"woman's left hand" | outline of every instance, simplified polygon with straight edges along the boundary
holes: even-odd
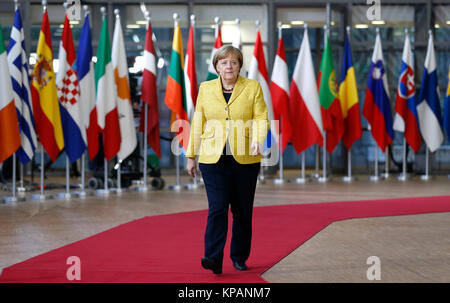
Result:
[[[258,142],[252,142],[251,147],[251,154],[252,156],[256,156],[261,155],[261,150],[260,146]]]

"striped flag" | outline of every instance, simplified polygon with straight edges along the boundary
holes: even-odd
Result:
[[[207,81],[215,79],[219,76],[218,75],[213,64],[213,60],[214,56],[218,49],[223,46],[221,35],[220,25],[218,23],[216,26],[215,35],[216,39],[211,53],[209,66],[208,67],[208,72],[206,80]]]
[[[91,32],[89,21],[89,15],[86,14],[80,38],[77,56],[77,71],[79,79],[80,96],[79,101],[82,113],[81,116],[86,131],[89,159],[92,161],[98,153],[99,147],[99,134],[100,130],[97,123],[96,99],[94,71],[94,64],[92,61],[92,53],[93,55]]]
[[[356,79],[352,61],[351,50],[348,36],[346,33],[345,42],[344,57],[339,88],[339,98],[341,105],[341,109],[344,122],[344,132],[342,140],[348,151],[350,149],[354,142],[362,136],[362,132],[361,123],[359,102],[358,97]]]
[[[266,104],[268,112],[268,117],[269,121],[273,121],[274,117],[271,97],[269,85],[269,78],[265,61],[263,46],[261,38],[260,32],[258,29],[255,43],[253,55],[251,59],[249,68],[248,73],[248,78],[258,81],[260,83],[263,93],[264,100]],[[265,144],[269,149],[271,146],[271,138],[279,133],[278,129],[269,129]]]
[[[62,123],[66,153],[72,163],[81,157],[86,148],[86,130],[81,119],[81,107],[80,109],[78,74],[73,68],[75,61],[75,54],[72,33],[68,17],[66,13],[63,31],[61,38],[59,50],[59,70],[56,77],[57,94],[60,104],[61,119]]]
[[[189,34],[187,49],[185,59],[184,70],[185,88],[187,111],[188,116],[190,120],[192,119],[196,103],[198,93],[198,89],[196,71],[195,61],[194,36],[194,26],[195,25],[191,24]]]
[[[152,36],[153,38],[151,23],[149,22],[146,34],[144,56],[145,60],[142,81],[141,98],[143,102],[140,118],[139,132],[144,132],[145,114],[144,104],[148,104],[148,117],[147,138],[148,143],[156,154],[161,158],[160,136],[159,125],[159,116],[158,101],[156,79],[156,60]]]
[[[179,120],[188,120],[185,91],[184,74],[184,65],[183,46],[181,32],[178,22],[176,22],[174,30],[170,67],[166,88],[165,103],[172,112],[172,115]],[[180,139],[180,143],[185,151],[186,150],[188,142],[181,137],[176,136]]]
[[[107,18],[104,18],[102,24],[99,42],[97,50],[97,62],[95,66],[96,99],[97,123],[103,134],[103,138],[104,156],[108,161],[116,155],[120,149],[121,139],[118,110],[116,97],[117,93],[112,62],[111,61],[111,47],[108,30]]]
[[[11,80],[8,65],[6,48],[5,50],[1,25],[0,28],[0,101],[0,162],[4,161],[17,151],[20,146],[20,132],[15,105]]]
[[[415,104],[415,88],[413,64],[409,35],[405,35],[405,42],[402,57],[401,70],[399,78],[395,107],[396,115],[395,114],[393,129],[396,131],[403,132],[405,137],[406,141],[416,153],[417,153],[421,145],[421,139],[418,116]]]
[[[444,119],[444,127],[447,133],[447,135],[450,139],[450,70],[449,68],[447,89],[446,91],[444,105],[444,116],[443,121]]]
[[[372,62],[370,67],[369,76],[367,84],[365,100],[363,110],[363,114],[369,123],[371,128],[371,132],[373,137],[382,151],[384,152],[386,148],[392,141],[394,137],[393,128],[391,109],[389,97],[389,92],[386,71],[384,65],[380,35],[377,32],[375,45],[372,57]]]
[[[44,14],[37,47],[37,61],[34,68],[31,89],[34,116],[36,129],[39,139],[52,161],[55,161],[59,154],[64,149],[64,139],[59,105],[56,88],[55,75],[53,69],[53,60],[52,45],[49,20],[47,10]]]
[[[424,66],[424,70],[419,95],[416,106],[418,114],[421,133],[423,138],[431,152],[433,152],[439,148],[443,141],[443,132],[441,127],[442,123],[440,103],[438,89],[437,73],[436,64],[436,60],[433,39],[432,35],[430,33]]]
[[[315,80],[316,79],[314,69],[310,48],[307,29],[305,29],[301,46],[294,70],[290,87],[290,106],[293,131],[291,140],[297,153],[301,153],[312,145],[315,144],[323,145],[323,128],[321,112],[317,86]]]
[[[340,102],[338,96],[335,74],[332,56],[331,45],[327,34],[324,51],[322,57],[318,78],[319,92],[319,97],[321,108],[324,129],[326,132],[326,148],[329,153],[332,153],[344,134],[344,124]]]
[[[114,71],[115,81],[117,89],[117,106],[120,126],[121,142],[120,149],[117,155],[120,160],[126,159],[135,149],[137,145],[137,138],[134,121],[129,84],[127,60],[123,38],[123,36],[120,18],[117,14],[113,38],[112,55],[112,62]]]
[[[288,68],[286,60],[284,45],[282,37],[280,37],[278,43],[278,47],[275,59],[271,78],[270,91],[273,104],[274,120],[281,120],[280,129],[280,133],[282,134],[281,151],[283,152],[288,143],[291,138],[292,132],[289,110],[289,89]]]
[[[9,70],[11,75],[14,99],[19,123],[21,145],[16,154],[23,165],[27,164],[32,158],[37,145],[37,137],[35,129],[35,125],[32,108],[30,87],[29,80],[29,72],[25,46],[25,40],[21,15],[18,8],[15,12],[14,24],[11,30],[10,40],[7,58],[8,58]]]

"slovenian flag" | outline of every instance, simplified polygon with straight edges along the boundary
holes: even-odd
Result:
[[[97,61],[95,67],[96,99],[97,121],[103,135],[104,156],[108,161],[116,155],[120,151],[121,137],[116,97],[117,95],[116,85],[115,83],[113,66],[111,60],[111,47],[108,30],[107,18],[104,18],[102,24],[99,42],[97,52]]]
[[[403,132],[405,137],[406,141],[416,153],[417,153],[421,145],[421,140],[418,116],[415,104],[415,88],[413,64],[411,48],[409,36],[410,35],[406,34],[404,47],[402,57],[401,70],[398,85],[395,108],[396,114],[393,127],[395,131]]]
[[[79,98],[82,115],[83,123],[86,130],[88,154],[91,161],[94,159],[98,152],[99,148],[99,131],[97,120],[95,83],[94,70],[94,64],[92,60],[92,54],[93,56],[91,31],[89,21],[89,16],[88,13],[85,17],[84,23],[80,37],[79,45],[77,55],[77,71],[79,79],[80,96]]]
[[[430,31],[427,51],[425,60],[422,80],[419,95],[416,106],[419,119],[419,123],[422,136],[430,151],[433,152],[439,148],[443,141],[443,132],[441,127],[442,123],[440,103],[438,89],[436,62],[433,39]]]
[[[290,87],[290,106],[293,131],[291,141],[297,153],[299,154],[314,144],[323,145],[323,128],[321,112],[315,73],[309,42],[307,29],[305,28],[302,42],[294,70]]]
[[[71,163],[79,159],[83,154],[86,148],[86,130],[81,119],[81,112],[79,96],[80,95],[79,88],[78,75],[73,66],[75,62],[75,54],[72,33],[67,13],[65,17],[63,32],[61,38],[59,50],[59,62],[60,64],[56,79],[57,93],[60,105],[61,119],[63,130],[66,153]]]
[[[391,109],[388,90],[388,85],[387,78],[382,51],[381,39],[379,33],[377,32],[374,50],[372,57],[372,61],[369,72],[369,76],[367,84],[365,100],[363,110],[363,114],[370,124],[372,136],[375,140],[382,151],[384,152],[386,148],[392,141],[394,137],[393,128]]]
[[[47,11],[45,11],[43,17],[36,54],[37,54],[37,61],[34,68],[31,89],[33,108],[36,130],[39,137],[39,140],[53,162],[54,162],[60,153],[64,148],[64,139],[59,105],[56,88],[55,75],[53,69],[53,58],[52,45],[49,20]]]
[[[253,56],[252,56],[248,72],[248,78],[258,81],[260,83],[263,93],[264,100],[268,111],[268,116],[269,122],[274,121],[274,117],[271,97],[269,85],[269,79],[264,55],[263,46],[261,38],[260,31],[258,30],[254,48]],[[279,133],[277,129],[269,129],[265,142],[265,148],[271,148],[272,136]]]
[[[339,98],[341,105],[341,109],[344,122],[344,132],[342,140],[348,151],[350,149],[354,142],[362,136],[362,132],[361,123],[359,102],[356,79],[352,59],[351,51],[348,34],[346,34],[345,39],[344,57],[339,87]]]
[[[7,55],[3,40],[2,29],[0,25],[0,99],[0,163],[4,161],[17,151],[20,146],[20,134],[15,105],[11,80],[8,66]]]
[[[35,125],[32,108],[28,64],[25,46],[25,40],[21,15],[18,8],[15,12],[14,24],[11,30],[10,40],[7,58],[8,58],[9,69],[11,76],[14,98],[19,124],[21,145],[16,153],[17,156],[23,165],[27,164],[32,158],[37,145],[37,137],[35,129]]]

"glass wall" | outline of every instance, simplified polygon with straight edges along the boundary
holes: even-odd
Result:
[[[263,2],[251,0],[244,3],[237,1],[227,3],[223,1],[199,2],[188,0],[169,2],[161,0],[145,4],[151,15],[157,61],[157,78],[162,151],[161,167],[174,167],[175,162],[170,149],[170,140],[174,134],[169,132],[170,112],[164,101],[173,35],[173,13],[179,13],[184,47],[186,51],[190,13],[196,15],[195,36],[197,78],[200,83],[206,79],[211,50],[214,42],[214,17],[220,17],[223,43],[231,43],[237,32],[236,19],[240,21],[241,44],[244,55],[244,73],[248,68],[256,35],[256,19],[260,22],[266,60],[270,76],[277,45],[277,21],[282,23],[290,79],[293,71],[304,32],[304,23],[308,24],[308,33],[317,77],[323,46],[324,26],[327,21],[326,1],[282,1],[268,0]],[[438,65],[438,77],[442,108],[447,85],[450,62],[450,4],[434,4],[431,0],[415,1],[413,5],[400,1],[381,5],[381,20],[369,21],[367,15],[368,5],[363,1],[332,1],[330,13],[331,37],[334,65],[338,81],[341,74],[345,27],[350,25],[353,61],[356,74],[361,112],[364,103],[365,91],[372,52],[375,40],[376,28],[380,29],[389,82],[389,90],[393,113],[405,33],[407,28],[412,44],[417,95],[420,87],[427,44],[429,26],[433,29]],[[102,17],[100,11],[101,6],[106,6],[111,39],[114,28],[114,9],[119,9],[124,33],[128,59],[130,83],[135,110],[136,120],[139,116],[141,70],[145,32],[145,19],[140,6],[140,1],[93,1],[82,1],[90,7],[94,53],[96,52]],[[20,1],[30,61],[32,64],[42,20],[42,6],[40,1]],[[367,122],[363,116],[361,120],[365,130],[362,138],[355,143],[353,150],[353,164],[355,170],[366,171],[373,168],[374,152],[374,142],[367,128]],[[52,1],[48,6],[56,69],[58,64],[57,59],[64,15],[63,5]],[[12,1],[0,0],[0,18],[6,46],[8,46],[14,7]],[[432,157],[433,169],[447,169],[450,165],[450,158],[446,151],[450,149],[447,135],[444,144]],[[344,172],[346,168],[346,151],[341,143],[329,158],[332,169],[336,172]],[[290,144],[285,152],[285,167],[299,167],[300,159]],[[393,165],[400,162],[402,135],[396,132],[392,152]],[[417,171],[423,168],[424,146],[417,155],[410,151],[408,156]],[[83,20],[71,23],[76,50]],[[313,146],[307,152],[307,164],[311,169],[316,163],[316,150]],[[64,162],[54,164],[54,166],[64,168]],[[380,161],[385,162],[383,153]]]

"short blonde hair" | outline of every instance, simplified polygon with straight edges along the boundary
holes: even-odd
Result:
[[[219,60],[223,59],[230,55],[231,54],[235,56],[239,63],[239,70],[242,68],[243,64],[243,55],[241,51],[237,48],[231,45],[225,45],[218,49],[213,58],[213,65],[217,73],[217,69],[216,66]]]

